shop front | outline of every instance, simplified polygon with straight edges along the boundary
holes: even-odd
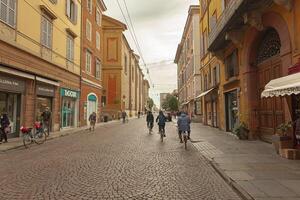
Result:
[[[10,121],[11,129],[11,133],[7,136],[10,137],[18,137],[19,135],[20,124],[21,102],[22,104],[21,98],[25,91],[25,81],[21,79],[1,73],[0,76],[0,113],[6,112],[8,115]]]
[[[235,126],[238,122],[238,94],[237,90],[235,90],[225,93],[225,104],[226,122],[226,131],[228,131],[232,132]]]
[[[300,149],[300,74],[298,71],[297,73],[286,76],[276,79],[271,80],[265,87],[264,90],[261,95],[262,98],[266,98],[273,99],[271,98],[285,97],[289,103],[290,101],[292,105],[289,105],[289,110],[291,115],[290,117],[292,120],[293,128],[294,132],[293,133],[293,137],[292,137],[296,148]]]
[[[53,114],[53,100],[55,96],[55,86],[41,83],[38,82],[36,86],[36,93],[37,97],[36,98],[36,111],[35,120],[38,121],[42,121],[42,114],[46,109],[47,107]],[[52,128],[50,125],[50,129],[52,132]]]
[[[78,119],[79,111],[78,113],[79,101],[78,103],[79,99],[80,96],[78,91],[68,89],[64,88],[61,88],[61,128],[63,129],[68,128],[72,128],[77,127]]]

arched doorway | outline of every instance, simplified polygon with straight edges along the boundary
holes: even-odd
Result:
[[[87,104],[87,122],[89,121],[89,117],[94,111],[97,115],[98,100],[97,96],[95,94],[91,93],[92,94],[89,94],[87,98],[88,98],[87,101],[88,99]]]
[[[281,42],[280,37],[277,31],[273,28],[269,28],[263,33],[257,49],[256,58],[256,62],[255,60],[257,70],[256,75],[257,79],[256,84],[257,84],[258,114],[258,130],[260,134],[262,140],[266,141],[271,142],[272,135],[276,132],[276,128],[282,123],[284,122],[284,100],[282,97],[274,98],[261,98],[260,96],[265,87],[266,84],[273,79],[275,79],[283,76],[282,69],[282,64],[280,54],[281,46]]]

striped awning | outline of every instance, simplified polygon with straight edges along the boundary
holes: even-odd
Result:
[[[273,97],[286,96],[294,94],[300,94],[300,73],[296,73],[296,74],[289,75],[287,76],[272,80],[265,86],[265,90],[262,92],[261,97],[264,98],[269,97]]]

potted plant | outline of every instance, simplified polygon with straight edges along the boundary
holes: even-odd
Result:
[[[288,135],[289,130],[292,128],[292,122],[286,122],[288,123],[283,123],[278,126],[276,134],[272,136],[272,142],[274,146],[277,153],[279,153],[279,149],[292,148],[293,144],[292,142],[292,138],[289,136]]]
[[[249,130],[247,126],[244,122],[239,123],[235,128],[234,131],[233,131],[236,136],[241,140],[247,140],[248,138]]]

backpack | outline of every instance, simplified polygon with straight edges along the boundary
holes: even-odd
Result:
[[[158,120],[158,124],[165,124],[165,122],[166,120],[164,115],[159,115]]]

